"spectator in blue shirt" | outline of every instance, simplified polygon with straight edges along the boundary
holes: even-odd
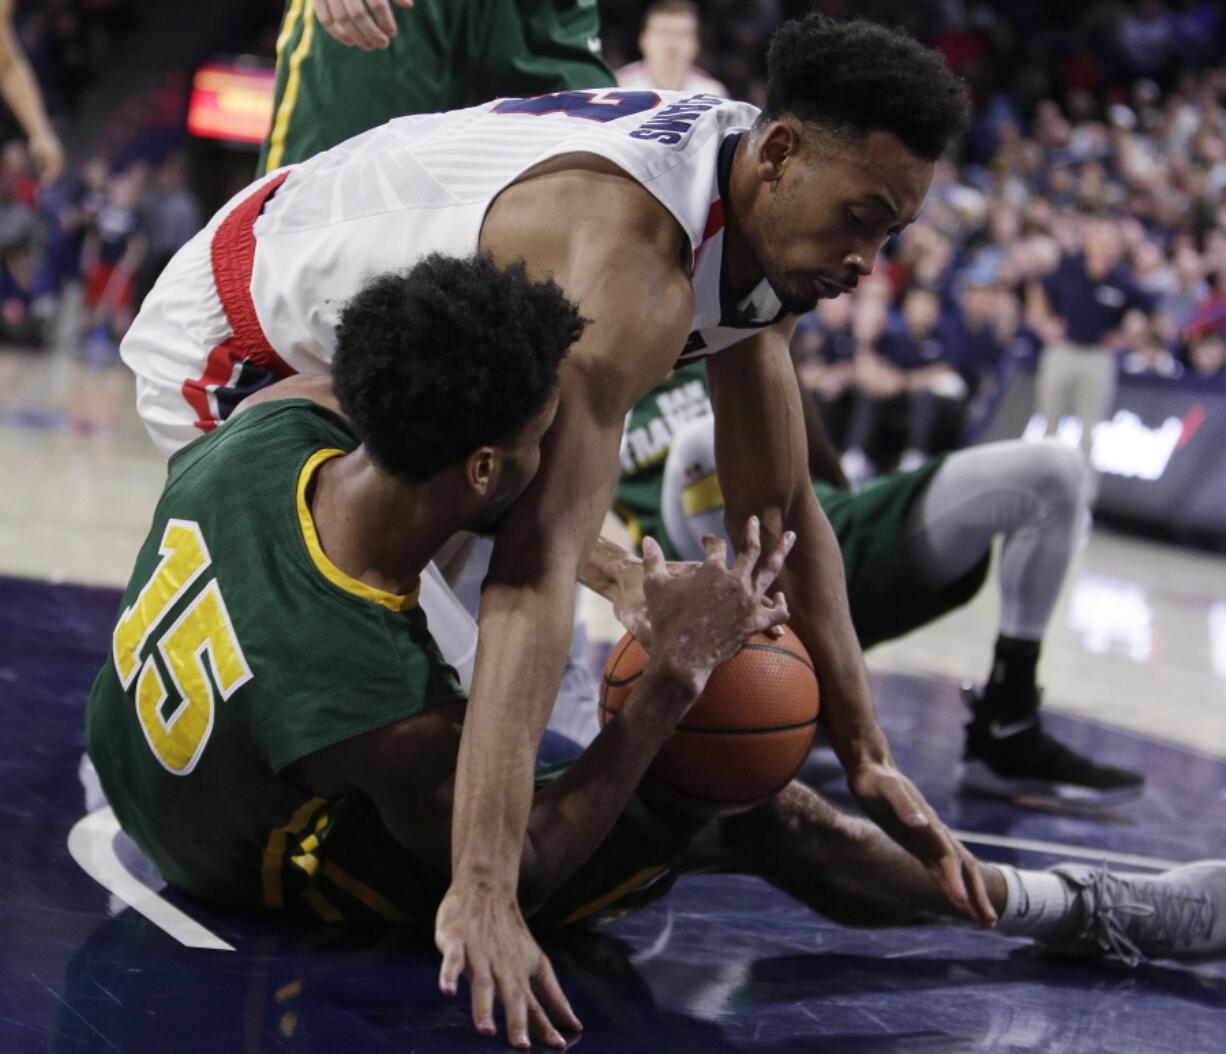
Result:
[[[889,433],[902,434],[902,453],[896,466],[903,471],[917,467],[927,456],[959,445],[969,387],[963,372],[966,368],[965,341],[960,338],[959,327],[943,321],[938,295],[918,286],[907,290],[902,302],[900,326],[886,330],[876,341],[861,343],[856,360],[856,397],[848,430],[843,469],[853,483],[862,482],[873,468],[880,472],[889,465],[891,448],[898,449]]]
[[[1122,260],[1122,240],[1115,222],[1098,217],[1082,223],[1082,252],[1065,255],[1055,269],[1032,287],[1031,311],[1033,324],[1044,342],[1036,383],[1036,410],[1045,419],[1046,435],[1055,435],[1062,418],[1070,413],[1081,423],[1080,446],[1089,455],[1093,426],[1106,418],[1114,402],[1117,382],[1117,351],[1143,338],[1155,299],[1141,289]]]

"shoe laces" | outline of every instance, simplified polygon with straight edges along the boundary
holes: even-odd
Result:
[[[1211,932],[1214,916],[1212,903],[1208,894],[1191,896],[1153,884],[1143,896],[1128,878],[1111,873],[1104,860],[1095,874],[1080,882],[1087,898],[1086,916],[1078,936],[1078,940],[1089,940],[1109,956],[1116,957],[1132,968],[1146,961],[1147,957],[1136,941],[1148,937],[1170,948],[1190,944],[1195,936]]]

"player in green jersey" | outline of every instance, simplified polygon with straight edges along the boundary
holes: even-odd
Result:
[[[273,121],[261,152],[260,173],[299,161],[403,114],[440,112],[474,105],[501,96],[533,96],[562,90],[615,86],[613,74],[600,56],[597,0],[394,0],[287,0],[277,47],[277,70]]]
[[[816,414],[810,418],[812,468],[827,475],[812,485],[842,548],[853,625],[864,648],[911,631],[966,603],[984,584],[993,538],[1004,536],[998,575],[1002,598],[1001,622],[990,675],[982,689],[966,688],[964,694],[974,716],[968,728],[961,783],[970,790],[1000,796],[1093,806],[1116,805],[1139,796],[1144,784],[1140,774],[1093,762],[1057,742],[1041,728],[1036,670],[1042,636],[1071,558],[1079,519],[1085,515],[1080,457],[1058,444],[995,443],[931,459],[917,469],[881,477],[852,494],[832,457],[820,455],[828,445]],[[635,536],[653,535],[672,559],[695,559],[704,533],[724,534],[723,501],[715,468],[715,438],[702,363],[681,367],[631,411],[621,449],[622,469],[613,506]]]
[[[558,409],[558,364],[585,324],[552,281],[532,283],[520,263],[500,270],[489,257],[456,260],[433,255],[406,273],[377,277],[344,308],[331,378],[292,378],[250,397],[226,424],[178,452],[121,606],[110,660],[98,676],[87,709],[87,745],[114,814],[172,885],[205,900],[322,919],[428,926],[446,891],[451,865],[451,810],[465,704],[453,671],[443,663],[415,600],[418,576],[457,529],[490,530],[537,474],[541,442]],[[735,654],[746,637],[787,620],[787,604],[769,592],[796,537],[788,531],[768,554],[761,550],[758,519],[749,518],[743,551],[729,569],[723,543],[710,539],[701,565],[673,572],[650,541],[637,572],[652,657],[621,713],[574,763],[539,773],[522,852],[515,909],[548,926],[628,910],[661,893],[685,870],[731,870],[764,876],[808,906],[846,924],[877,926],[955,914],[939,881],[913,854],[869,821],[843,815],[797,783],[744,815],[713,820],[673,813],[633,795],[645,768],[720,663]],[[1049,874],[974,863],[965,911],[983,924],[1095,954],[1213,954],[1226,948],[1226,863],[1205,862],[1155,877],[1123,877],[1071,866]],[[505,1003],[509,1039],[521,1049],[533,1038],[563,1047],[559,1030],[581,1028],[535,940],[528,936],[513,948],[465,949],[475,1024],[492,1035],[495,992]],[[531,979],[529,990],[513,990],[497,963],[508,960]],[[1188,926],[1187,910],[1208,904],[1207,921]],[[494,754],[500,744],[465,739],[466,748]]]

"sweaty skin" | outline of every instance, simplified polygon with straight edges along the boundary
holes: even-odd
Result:
[[[644,188],[605,160],[570,154],[531,171],[498,197],[487,214],[480,241],[501,263],[522,258],[534,278],[551,274],[592,322],[563,365],[558,418],[545,442],[540,474],[500,526],[481,607],[476,668],[458,762],[452,833],[452,883],[436,918],[436,942],[443,956],[440,986],[451,993],[464,972],[472,985],[474,1024],[492,1034],[494,995],[505,1003],[509,1024],[523,1022],[531,970],[540,954],[516,905],[516,883],[530,805],[535,754],[560,677],[571,628],[575,574],[596,539],[618,472],[618,449],[624,414],[672,368],[694,316],[686,240],[677,222]],[[865,669],[850,623],[837,543],[810,489],[799,393],[787,351],[789,319],[722,352],[709,362],[721,477],[730,521],[763,509],[763,541],[769,548],[790,528],[798,542],[786,585],[789,596],[809,599],[793,625],[815,660],[825,694],[824,722],[854,790],[867,813],[935,876],[952,906],[986,924],[995,918],[978,869],[894,762],[874,715]],[[808,311],[819,298],[837,296],[870,272],[884,240],[915,218],[934,167],[910,154],[894,136],[876,131],[844,143],[786,117],[746,134],[733,161],[728,208],[727,259],[733,294],[740,300],[765,276],[790,311]]]

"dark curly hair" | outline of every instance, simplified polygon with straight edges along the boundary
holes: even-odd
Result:
[[[844,134],[858,135],[876,130],[892,133],[916,156],[933,162],[939,158],[949,140],[964,129],[970,116],[967,88],[951,71],[940,54],[899,31],[863,20],[838,23],[818,13],[782,24],[772,36],[768,54],[768,86],[763,118],[770,121],[786,114]]]
[[[462,259],[432,253],[407,271],[377,275],[350,300],[341,311],[333,368],[333,387],[341,407],[378,465],[411,483],[424,482],[478,447],[507,443],[544,407],[557,384],[560,361],[588,324],[554,281],[530,281],[522,262],[499,267],[488,253]]]

